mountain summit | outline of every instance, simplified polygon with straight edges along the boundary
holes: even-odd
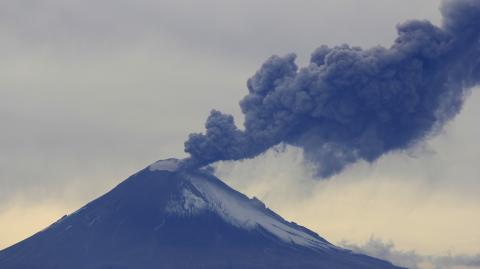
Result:
[[[256,198],[251,199],[231,188],[207,171],[201,170],[190,171],[182,167],[178,159],[167,159],[155,163],[133,175],[109,192],[70,215],[65,216],[44,230],[21,242],[0,252],[0,269],[151,269],[155,268],[182,269],[202,268],[211,269],[287,268],[310,269],[399,269],[390,263],[336,247],[313,232],[292,222],[288,222],[272,211]]]

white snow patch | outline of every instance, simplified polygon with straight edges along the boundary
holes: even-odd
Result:
[[[177,159],[170,158],[172,159],[161,160],[156,162],[149,166],[149,170],[152,171],[168,171],[173,172],[177,170],[180,161]]]
[[[184,209],[192,211],[195,210],[200,210],[206,208],[206,202],[200,197],[196,195],[189,190],[184,188],[183,192],[184,202]]]
[[[213,183],[206,179],[191,177],[190,179],[193,184],[207,201],[209,209],[217,213],[226,221],[238,227],[246,229],[253,229],[260,226],[285,242],[313,248],[332,248],[333,246],[324,242],[294,226],[292,226],[278,218],[268,214],[263,207],[259,207],[257,202],[244,199],[230,192],[226,189]]]
[[[201,212],[207,208],[207,204],[204,199],[196,195],[191,191],[187,189],[183,189],[181,197],[179,199],[173,200],[167,203],[166,211],[170,213],[181,215],[193,215],[197,214]]]

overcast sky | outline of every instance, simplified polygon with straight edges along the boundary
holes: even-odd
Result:
[[[17,0],[0,2],[0,122],[2,127],[0,135],[0,249],[22,239],[108,190],[123,179],[157,159],[184,156],[183,143],[189,133],[203,130],[204,121],[212,107],[235,115],[238,123],[243,121],[237,102],[246,94],[246,81],[270,55],[297,52],[299,64],[304,63],[314,49],[322,44],[332,45],[345,43],[367,47],[378,45],[389,46],[396,35],[395,24],[412,18],[427,19],[440,24],[439,0],[327,0],[281,1],[233,0],[229,1],[69,0]],[[480,229],[479,167],[480,147],[476,141],[480,134],[478,123],[480,95],[474,91],[461,114],[438,135],[417,148],[387,155],[371,166],[360,162],[329,181],[316,180],[297,149],[289,148],[284,152],[271,151],[253,160],[219,165],[218,174],[239,190],[257,196],[282,215],[314,230],[333,242],[345,240],[360,244],[367,241],[372,234],[396,242],[397,247],[431,255],[450,253],[480,254]]]

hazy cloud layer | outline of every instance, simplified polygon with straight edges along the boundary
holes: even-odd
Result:
[[[369,241],[361,245],[353,244],[346,241],[342,242],[340,245],[355,252],[364,254],[386,260],[391,261],[393,264],[403,266],[412,269],[445,269],[468,268],[476,269],[480,268],[480,254],[474,255],[456,255],[432,256],[426,256],[417,254],[415,251],[403,251],[396,249],[394,242],[386,242],[373,236]]]
[[[85,0],[46,0],[42,1],[28,0],[0,2],[1,11],[0,22],[3,36],[19,39],[27,46],[43,46],[47,48],[55,47],[63,50],[71,48],[90,51],[94,48],[108,51],[126,48],[138,43],[162,43],[166,40],[174,40],[177,45],[186,49],[193,49],[200,53],[208,53],[228,59],[255,61],[254,68],[261,61],[273,54],[283,54],[294,50],[307,59],[310,52],[320,44],[336,45],[345,42],[366,46],[381,44],[389,45],[396,34],[392,30],[398,22],[413,18],[430,19],[439,22],[438,4],[437,0],[427,0],[420,2],[412,0],[401,1],[395,0],[380,1],[376,0],[367,0],[360,2],[353,0],[291,1],[261,0],[230,1],[206,0],[201,2],[192,0],[163,0],[159,1],[139,0],[105,0],[101,1]],[[336,25],[336,31],[331,31],[331,25]]]

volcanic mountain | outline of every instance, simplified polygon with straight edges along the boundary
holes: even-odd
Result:
[[[292,222],[288,222],[272,211],[256,198],[251,199],[229,187],[206,170],[189,171],[180,167],[177,159],[170,159],[157,162],[130,177],[109,192],[70,215],[65,216],[44,230],[23,241],[0,252],[0,268],[6,269],[178,269],[204,268],[209,269],[258,269],[263,268],[334,269],[390,269],[399,268],[385,261],[358,254],[335,246],[311,231]]]

